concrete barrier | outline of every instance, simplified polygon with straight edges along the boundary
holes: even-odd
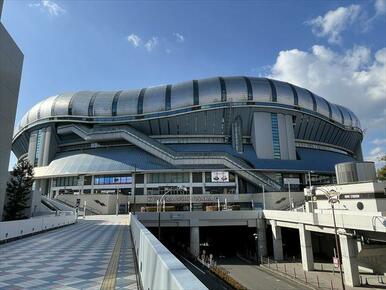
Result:
[[[56,215],[51,215],[35,217],[27,219],[11,221],[0,222],[0,242],[25,236],[41,232],[47,230],[75,223],[77,219],[76,215],[72,212],[60,212]]]
[[[153,235],[140,223],[134,215],[130,215],[130,222],[132,235],[136,253],[141,283],[144,290],[177,290],[181,289],[192,290],[202,290],[207,289],[169,250]]]

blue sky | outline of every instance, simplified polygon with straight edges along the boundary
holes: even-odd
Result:
[[[17,115],[17,123],[24,113],[36,103],[49,96],[68,91],[85,90],[115,90],[141,87],[220,75],[268,76],[287,81],[306,87],[331,101],[350,107],[359,116],[366,131],[363,147],[366,159],[374,160],[386,151],[386,0],[366,1],[201,1],[61,1],[56,0],[22,1],[5,0],[2,21],[25,55]],[[11,165],[16,161],[13,156]]]

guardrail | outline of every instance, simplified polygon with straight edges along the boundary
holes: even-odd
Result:
[[[142,286],[143,289],[150,290],[156,289],[159,290],[177,290],[181,289],[190,290],[202,290],[207,289],[174,255],[139,222],[135,216],[130,214],[130,225],[138,266],[138,270]]]
[[[77,217],[74,212],[70,211],[66,212],[57,212],[53,214],[26,219],[20,220],[0,222],[0,242],[4,242],[8,240],[12,240],[18,238],[38,233],[44,231],[76,223]]]

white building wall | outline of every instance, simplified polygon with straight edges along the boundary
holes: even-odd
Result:
[[[256,153],[257,157],[263,159],[273,159],[273,149],[271,119],[271,113],[267,112],[255,112],[253,116],[253,121],[252,125],[251,140]]]

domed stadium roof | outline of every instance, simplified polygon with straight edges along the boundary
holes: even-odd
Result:
[[[360,122],[353,112],[346,108],[332,103],[306,89],[284,82],[265,78],[249,77],[240,77],[217,77],[188,81],[171,85],[163,85],[139,89],[112,91],[84,91],[60,94],[46,99],[33,106],[23,117],[16,131],[20,131],[38,121],[59,118],[67,118],[84,117],[96,119],[106,117],[114,119],[124,116],[136,116],[140,115],[145,117],[149,114],[178,110],[191,107],[209,108],[212,104],[233,103],[237,105],[260,105],[268,104],[272,106],[279,104],[278,106],[311,112],[315,112],[329,119],[346,126],[360,128]]]

